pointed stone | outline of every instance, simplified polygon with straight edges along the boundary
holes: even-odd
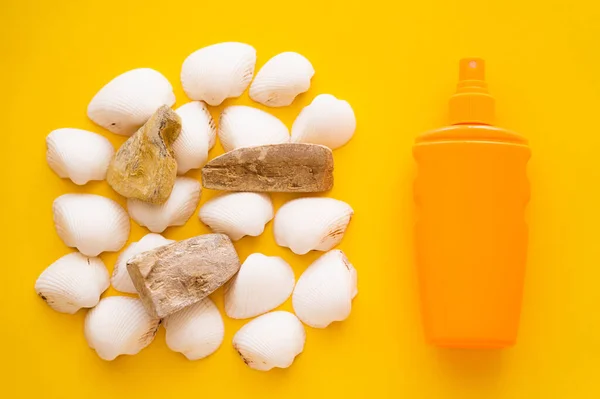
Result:
[[[135,287],[147,311],[151,316],[161,318],[193,304],[203,299],[227,282],[240,269],[240,262],[235,249],[229,237],[223,234],[206,234],[170,244],[138,255],[130,259],[127,263],[127,269]]]
[[[321,192],[330,190],[333,186],[333,173],[334,165],[332,151],[324,146],[313,144],[286,143],[240,148],[226,153],[208,162],[202,169],[202,182],[204,187],[210,189],[230,191],[272,192]]]
[[[172,144],[178,136],[181,130],[181,118],[167,106],[161,106],[141,128],[122,145],[112,159],[107,172],[107,181],[114,190],[125,197],[139,200],[155,204],[162,204],[168,199],[175,183],[177,171],[177,164],[173,154]]]

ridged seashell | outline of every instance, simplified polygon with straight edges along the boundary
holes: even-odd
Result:
[[[235,335],[233,339],[233,345],[247,365],[255,370],[267,371],[275,367],[284,368],[290,367],[296,356],[303,351],[305,340],[305,331],[302,324],[294,314],[284,311],[276,311],[262,315],[243,326]]]
[[[141,68],[128,71],[116,77],[104,86],[93,98],[88,106],[87,115],[93,122],[116,134],[130,136],[138,130],[152,115],[162,105],[172,106],[175,102],[175,96],[170,82],[159,72],[149,68]]]
[[[141,253],[175,242],[174,240],[166,239],[162,235],[153,233],[148,233],[137,242],[133,242],[121,252],[116,261],[111,279],[111,284],[116,290],[127,293],[137,293],[137,292],[129,275],[126,265],[128,260]]]
[[[167,345],[171,350],[182,353],[190,360],[197,360],[208,356],[215,352],[220,346],[224,337],[224,324],[220,312],[210,298],[206,298],[201,301],[183,309],[165,318],[166,338]]]
[[[256,60],[256,51],[251,45],[235,42],[225,42],[208,46],[195,51],[185,59],[181,72],[181,82],[186,95],[193,100],[201,100],[212,106],[216,106],[222,103],[226,98],[238,97],[245,91],[253,77]]]
[[[78,252],[74,252],[61,257],[44,270],[37,280],[35,286],[36,292],[50,307],[59,312],[73,314],[82,308],[90,308],[96,306],[100,299],[100,295],[109,287],[108,271],[101,259],[94,257],[87,257]]]
[[[110,296],[102,299],[95,308],[89,311],[85,319],[84,333],[89,346],[97,352],[98,356],[104,360],[110,361],[121,355],[134,355],[138,353],[152,342],[160,324],[160,319],[155,319],[147,314],[140,299],[123,296]]]
[[[293,200],[288,202],[281,207],[275,216],[274,223],[274,233],[277,244],[284,247],[288,247],[295,253],[301,255],[305,254],[312,250],[327,251],[340,243],[353,214],[352,208],[346,202],[324,197],[308,197]]]
[[[236,241],[247,235],[252,236],[260,236],[264,231],[265,225],[272,219],[274,214],[272,202],[268,194],[263,193],[241,192],[232,192],[215,197],[205,203],[201,208],[199,212],[199,217],[202,222],[210,227],[214,232],[226,234],[234,241]]]
[[[288,263],[279,257],[269,257],[259,253],[255,253],[248,256],[242,265],[239,271],[225,286],[225,293],[224,298],[226,315],[234,319],[242,319],[254,317],[274,309],[286,301],[292,293],[295,282],[294,272]]]
[[[311,104],[305,107],[300,113],[296,119],[292,127],[291,141],[298,143],[311,143],[324,145],[332,149],[338,148],[346,144],[352,137],[356,128],[356,120],[353,109],[347,101],[337,99],[333,95],[323,94],[316,97]]]
[[[152,204],[134,199],[128,199],[127,204],[128,210],[133,220],[141,226],[147,227],[151,232],[160,233],[170,226],[179,226],[184,225],[194,212],[199,202],[201,193],[201,187],[199,182],[195,179],[184,177],[178,177],[175,182],[173,189],[167,201],[163,205]]]
[[[288,106],[294,101],[295,97],[301,93],[308,91],[310,87],[310,83],[315,71],[310,61],[300,54],[293,52],[285,52],[277,55],[272,58],[260,69],[251,85],[249,92],[251,99],[267,106],[276,107]]]
[[[61,178],[68,178],[78,185],[83,185],[92,180],[104,180],[111,159],[115,151],[111,143],[104,137],[95,133],[84,130],[72,128],[63,128],[52,131],[46,138],[47,149],[46,156],[50,168]]]
[[[350,263],[343,252],[339,250],[333,250],[323,255],[310,265],[301,276],[298,281],[292,297],[294,311],[300,320],[311,327],[324,328],[334,321],[343,321],[350,315],[352,299],[357,295],[357,274],[355,269]]]
[[[91,194],[65,194],[55,199],[53,204],[54,224],[60,238],[68,247],[75,247],[84,255],[94,257],[105,251],[118,251],[124,246],[128,238],[130,230],[130,224],[129,217],[123,208],[113,200],[102,196]]]
[[[286,125],[273,115],[256,108],[245,106],[238,105],[225,108],[220,117],[218,136],[225,151],[231,151],[238,148],[271,144],[287,143],[290,139],[289,131]]]
[[[214,146],[216,137],[216,129],[214,121],[205,104],[200,101],[193,101],[179,107],[175,112],[181,117],[182,125],[181,132],[175,141],[172,146],[178,169],[178,174],[181,175],[192,169],[196,169],[202,167],[206,162],[208,158],[208,151]]]

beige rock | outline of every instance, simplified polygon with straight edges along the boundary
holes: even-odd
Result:
[[[168,199],[175,181],[177,172],[177,164],[171,147],[181,130],[181,118],[167,106],[161,106],[139,130],[124,143],[113,157],[109,166],[107,174],[107,181],[115,191],[127,198],[136,199],[155,204],[162,204]]]
[[[202,169],[202,183],[205,188],[230,191],[273,192],[320,192],[330,190],[333,186],[333,173],[334,165],[332,151],[324,146],[313,144],[287,143],[240,148],[226,153],[208,162]]]
[[[151,316],[162,318],[203,299],[229,280],[240,269],[240,262],[235,249],[229,237],[223,234],[206,234],[170,244],[138,255],[127,262],[127,269],[135,287],[147,311]]]

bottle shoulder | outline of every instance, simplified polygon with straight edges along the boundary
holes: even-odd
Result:
[[[425,132],[418,136],[415,140],[416,144],[444,141],[483,141],[502,142],[527,145],[529,141],[519,134],[509,130],[495,126],[472,124],[462,124],[447,126]]]

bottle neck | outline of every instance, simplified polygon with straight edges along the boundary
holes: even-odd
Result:
[[[476,92],[471,91],[463,93],[459,92],[452,96],[449,102],[450,125],[466,124],[492,125],[494,120],[494,113],[495,103],[494,99],[489,93],[483,92]]]

